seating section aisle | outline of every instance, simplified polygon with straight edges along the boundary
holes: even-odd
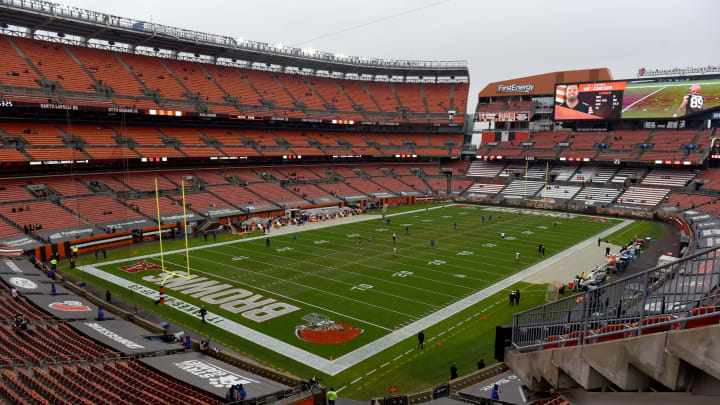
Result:
[[[620,192],[618,189],[605,188],[593,187],[585,187],[575,196],[574,200],[579,201],[593,202],[606,203],[610,203],[615,200],[615,199]]]
[[[681,208],[693,208],[693,203],[695,207],[699,207],[712,202],[718,200],[718,197],[713,197],[695,194],[672,193],[668,198],[668,200],[663,205]]]
[[[129,208],[123,205],[109,197],[105,196],[94,196],[90,197],[85,197],[70,199],[65,199],[61,200],[61,204],[82,217],[96,224],[128,219],[140,217],[141,215],[133,211]]]
[[[623,183],[629,178],[641,178],[647,173],[647,169],[643,168],[622,168],[612,177],[611,182],[614,183]]]
[[[642,182],[642,185],[650,185],[676,187],[684,187],[691,179],[695,177],[696,173],[692,170],[674,169],[665,169],[657,168],[650,171],[646,176]]]
[[[645,144],[651,132],[648,130],[639,130],[635,131],[629,130],[615,130],[611,135],[608,141],[611,150],[632,150],[639,144]]]
[[[623,204],[639,205],[653,207],[662,201],[670,191],[670,189],[662,188],[630,187],[629,187],[618,199],[618,203]]]
[[[0,221],[0,239],[2,239],[21,235],[22,233],[21,231],[14,227],[8,224],[1,220]]]
[[[26,185],[26,181],[22,180],[0,180],[0,202],[7,202],[29,200],[36,198],[22,187]]]
[[[707,169],[698,176],[698,179],[701,180],[708,181],[702,187],[705,189],[715,190],[720,191],[720,169],[714,168],[710,168],[712,169]]]
[[[504,183],[479,182],[474,184],[468,189],[467,193],[471,194],[475,193],[478,194],[482,194],[493,195],[498,193],[508,184]]]
[[[546,185],[544,189],[540,192],[539,196],[544,198],[563,199],[569,200],[573,198],[582,187],[576,186],[548,185]]]
[[[511,184],[506,187],[502,192],[502,196],[515,196],[529,198],[533,196],[541,189],[542,189],[545,183],[538,181],[514,180]]]
[[[595,183],[607,183],[617,170],[616,168],[607,166],[583,166],[573,175],[569,181],[574,182],[582,182],[586,183],[590,182]]]
[[[496,177],[505,166],[505,162],[489,162],[480,160],[476,160],[471,163],[470,167],[467,172],[467,176],[476,177]]]
[[[76,226],[86,226],[85,222],[49,201],[41,201],[37,202],[0,206],[0,214],[20,227],[33,225],[35,228],[35,232],[68,228]],[[37,224],[41,224],[41,229],[37,229]]]

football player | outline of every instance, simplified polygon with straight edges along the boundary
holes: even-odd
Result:
[[[704,108],[704,97],[700,93],[702,88],[698,85],[692,85],[689,89],[687,94],[683,97],[683,101],[674,114],[673,117],[677,117],[684,107],[686,108],[685,115],[696,113],[702,111]]]
[[[579,86],[576,84],[568,84],[565,90],[565,102],[560,106],[566,107],[573,110],[579,111],[584,113],[593,114],[593,109],[589,104],[582,102],[578,99],[579,90]]]

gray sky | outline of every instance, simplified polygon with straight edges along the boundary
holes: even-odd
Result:
[[[126,0],[122,1],[60,0],[61,3],[141,20],[151,20],[157,23],[263,42],[291,45],[397,14],[406,14],[299,45],[319,50],[349,55],[383,58],[433,60],[468,60],[471,84],[468,110],[474,110],[478,93],[488,82],[560,70],[609,67],[615,78],[634,78],[639,67],[663,68],[720,64],[720,29],[716,26],[720,15],[720,0],[659,0],[651,1],[629,0],[559,0],[555,1],[523,0],[488,1],[482,0],[363,0],[359,1],[321,0],[290,1],[212,0]],[[407,11],[430,6],[414,12]]]

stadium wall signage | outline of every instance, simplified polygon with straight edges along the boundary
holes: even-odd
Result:
[[[145,347],[126,338],[125,338],[95,322],[86,322],[85,325],[90,328],[94,330],[104,336],[130,349],[142,349]]]
[[[523,93],[530,94],[533,90],[535,86],[534,84],[520,85],[514,83],[509,85],[505,85],[499,84],[497,92],[500,93]]]
[[[164,283],[165,288],[185,294],[211,305],[215,305],[224,310],[234,314],[239,314],[247,319],[260,323],[300,310],[301,308],[269,298],[265,298],[261,295],[253,292],[214,280],[190,274],[189,278],[173,277]],[[143,280],[160,285],[167,276],[166,272],[143,277]]]
[[[709,66],[697,67],[691,67],[663,69],[650,69],[642,68],[638,69],[637,77],[671,76],[678,75],[680,76],[685,75],[701,74],[720,73],[720,65],[707,65]]]

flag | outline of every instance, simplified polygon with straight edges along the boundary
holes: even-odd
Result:
[[[555,104],[563,104],[565,101],[565,95],[566,85],[558,85],[556,88]]]
[[[437,347],[441,347],[442,345],[441,341],[438,341],[436,345]]]

